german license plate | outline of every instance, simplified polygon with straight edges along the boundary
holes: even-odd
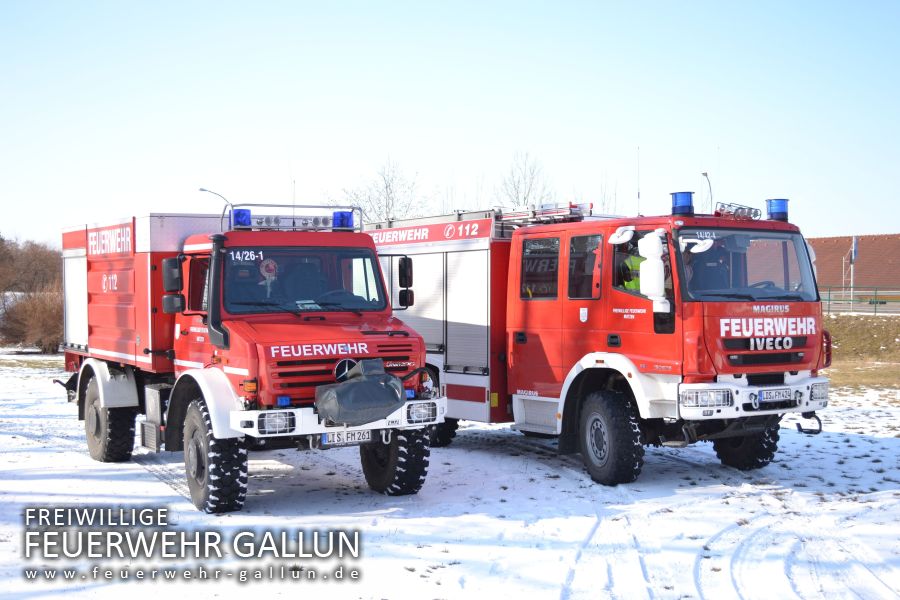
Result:
[[[790,400],[792,397],[791,389],[769,389],[767,390],[761,390],[760,397],[761,402],[773,402]]]
[[[371,441],[371,430],[364,430],[360,431],[340,431],[328,432],[321,434],[321,442],[323,446],[339,446],[356,445]]]

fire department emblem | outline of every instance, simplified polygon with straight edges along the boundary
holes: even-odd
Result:
[[[350,372],[356,365],[358,361],[351,359],[342,359],[335,365],[334,373],[336,381],[341,382],[345,380]]]

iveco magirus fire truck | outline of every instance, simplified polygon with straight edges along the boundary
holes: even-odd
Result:
[[[369,229],[379,250],[414,256],[418,269],[417,302],[404,319],[425,337],[428,367],[448,400],[448,418],[432,432],[432,446],[450,444],[459,419],[509,423],[528,436],[558,437],[559,453],[580,453],[593,480],[610,485],[633,481],[642,469],[645,445],[679,446],[711,440],[722,463],[743,470],[767,465],[776,453],[781,417],[790,412],[817,420],[818,428],[802,428],[810,433],[822,430],[814,411],[827,406],[828,382],[819,372],[830,364],[831,339],[824,329],[814,273],[814,255],[795,225],[787,223],[787,200],[768,201],[769,217],[763,221],[760,209],[720,203],[714,215],[694,214],[691,192],[673,193],[673,212],[669,216],[624,218],[592,216],[589,204],[510,212],[493,210],[381,223]],[[386,269],[395,269],[397,260],[384,259]]]
[[[65,385],[85,424],[88,450],[94,459],[111,463],[131,459],[137,415],[141,445],[154,450],[183,451],[192,502],[207,513],[241,509],[248,480],[248,446],[274,445],[313,450],[358,444],[364,476],[372,489],[392,495],[417,493],[425,479],[429,456],[428,427],[443,421],[445,400],[436,396],[424,367],[425,353],[422,338],[393,315],[372,238],[362,232],[359,209],[228,204],[221,215],[156,214],[76,227],[63,233],[65,300],[65,365],[75,373]],[[412,263],[403,259],[401,304],[412,305]]]

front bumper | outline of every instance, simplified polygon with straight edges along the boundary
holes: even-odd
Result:
[[[692,384],[679,384],[678,393],[678,417],[686,421],[721,419],[731,419],[761,415],[813,412],[828,406],[828,379],[823,377],[811,377],[808,371],[794,376],[787,375],[784,384],[757,386],[747,384],[746,378],[735,378],[731,376],[724,376],[714,383]],[[788,395],[788,399],[769,400],[764,397],[776,390],[781,390],[783,395]],[[696,399],[699,391],[705,399]],[[725,398],[730,392],[730,404]],[[703,392],[718,392],[714,394],[703,394]],[[689,403],[701,405],[695,406],[685,405]],[[719,396],[714,401],[711,396]]]
[[[335,426],[326,425],[312,407],[302,407],[266,410],[234,410],[229,413],[229,423],[231,428],[245,435],[257,438],[270,438],[294,436],[317,435],[325,433],[391,429],[415,429],[443,422],[447,405],[446,396],[429,399],[417,399],[408,401],[400,408],[383,419],[355,427]],[[434,411],[429,410],[428,404],[434,404]]]

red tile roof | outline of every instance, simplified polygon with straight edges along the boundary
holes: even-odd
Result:
[[[858,254],[854,269],[854,286],[859,287],[876,287],[896,290],[900,290],[900,234],[889,234],[885,235],[858,235]],[[849,254],[852,243],[852,236],[813,238],[808,239],[816,254],[817,282],[821,290],[830,287],[849,286]],[[842,258],[845,274],[842,279]]]

